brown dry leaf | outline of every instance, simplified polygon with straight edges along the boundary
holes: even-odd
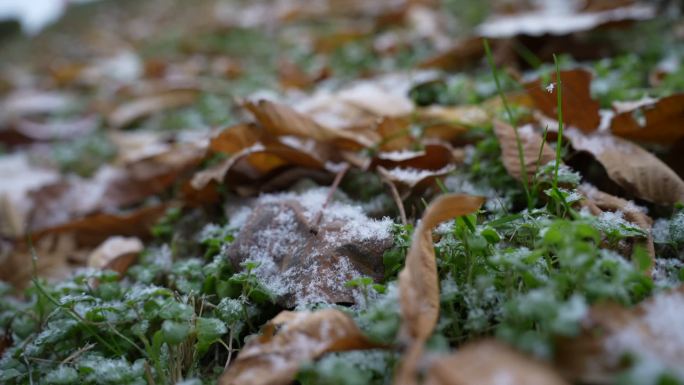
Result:
[[[435,359],[427,371],[425,385],[499,385],[504,383],[508,385],[568,385],[566,381],[548,365],[532,358],[498,341],[489,339],[469,343],[460,348],[453,354]]]
[[[618,22],[646,20],[653,18],[656,14],[656,9],[652,5],[644,4],[637,4],[591,12],[587,12],[577,8],[562,13],[552,8],[557,5],[551,2],[546,3],[541,2],[542,8],[528,12],[521,12],[510,15],[496,16],[487,20],[476,29],[481,36],[491,38],[504,38],[520,36],[568,35],[585,31],[589,31],[602,26]],[[577,7],[580,3],[569,5]]]
[[[117,167],[106,165],[100,168],[92,178],[86,179],[73,176],[68,176],[29,192],[32,209],[28,228],[33,232],[52,227],[57,227],[91,214],[103,212],[111,212],[138,204],[150,197],[162,193],[180,180],[189,177],[188,172],[201,160],[204,150],[200,145],[189,143],[167,145],[165,149],[155,154],[141,157],[132,162],[127,162]]]
[[[405,150],[416,144],[416,139],[411,135],[410,126],[410,120],[404,117],[383,117],[378,119],[374,126],[375,131],[379,134],[380,139],[378,145],[379,150],[386,152]]]
[[[400,330],[400,336],[408,345],[408,350],[399,369],[396,384],[414,384],[417,365],[422,353],[424,343],[432,333],[439,317],[439,287],[434,249],[432,237],[432,229],[441,222],[477,211],[484,202],[484,198],[475,196],[450,194],[440,196],[427,207],[414,233],[411,246],[407,254],[404,268],[399,275],[399,288],[402,322]]]
[[[169,206],[164,204],[140,208],[126,213],[99,213],[75,219],[52,227],[41,229],[33,233],[33,238],[37,240],[41,239],[52,234],[73,234],[79,247],[82,246],[95,247],[109,237],[114,235],[144,237],[149,236],[151,227],[163,216]]]
[[[583,321],[583,329],[579,337],[558,339],[555,360],[556,366],[570,379],[576,382],[589,383],[614,383],[616,375],[626,369],[627,362],[621,358],[628,354],[634,355],[645,365],[652,365],[669,370],[680,377],[684,377],[684,370],[681,364],[684,360],[684,343],[681,332],[682,314],[684,307],[684,285],[678,289],[658,294],[630,310],[617,304],[607,303],[594,305]]]
[[[387,169],[381,166],[377,166],[378,173],[386,180],[398,187],[403,200],[411,192],[420,191],[434,183],[436,178],[445,176],[456,168],[452,165],[448,165],[438,170],[425,170],[410,168],[404,168],[400,167]]]
[[[113,236],[108,238],[94,250],[89,254],[87,266],[98,269],[107,269],[115,271],[123,275],[134,262],[137,258],[139,253],[144,249],[144,245],[140,239],[136,237],[129,237]]]
[[[620,212],[624,214],[625,219],[635,224],[645,231],[647,235],[645,240],[636,242],[644,246],[651,259],[651,264],[647,272],[649,276],[655,264],[655,247],[651,230],[653,221],[646,213],[629,201],[598,190],[587,185],[581,185],[578,190],[587,198],[582,203],[588,207],[593,215],[599,215],[604,211]]]
[[[635,144],[627,140],[610,135],[597,133],[586,136],[576,129],[569,129],[564,132],[576,150],[589,152],[606,170],[610,178],[630,194],[653,203],[664,204],[673,204],[684,200],[684,181],[663,162],[654,155]]]
[[[258,142],[263,134],[261,129],[257,125],[246,123],[242,123],[227,128],[223,130],[217,135],[211,139],[209,146],[209,152],[214,153],[233,154]]]
[[[460,40],[453,44],[449,49],[427,59],[420,63],[420,68],[437,68],[445,70],[459,70],[475,62],[484,56],[484,48],[481,37],[474,37]]]
[[[523,158],[528,176],[527,181],[534,176],[539,166],[542,166],[555,159],[556,156],[552,148],[544,142],[542,136],[533,130],[532,126],[528,125],[517,129],[522,146]],[[522,180],[522,169],[514,129],[511,125],[495,119],[494,124],[494,131],[500,144],[502,152],[502,161],[509,174],[518,180]]]
[[[599,107],[599,102],[592,99],[590,92],[591,73],[583,69],[561,71],[560,75],[562,86],[562,99],[563,119],[565,124],[576,127],[586,133],[592,132],[598,128],[600,122]],[[550,85],[542,84],[541,79],[524,84],[537,108],[550,118],[557,119],[557,100],[558,84],[557,80]],[[551,93],[546,89],[552,87]],[[551,79],[556,79],[555,74]]]
[[[143,96],[131,101],[122,104],[118,106],[107,116],[107,120],[110,126],[114,128],[121,128],[127,126],[140,119],[160,111],[189,105],[193,103],[199,94],[196,90],[180,89],[155,95]]]
[[[368,341],[350,317],[337,309],[327,309],[314,312],[282,312],[264,326],[262,334],[248,341],[235,360],[219,380],[219,385],[285,385],[292,382],[301,364],[318,358],[327,353],[372,348],[376,346]]]
[[[312,223],[320,211],[328,193],[328,189],[317,189],[301,194],[262,195],[255,203],[251,211],[242,213],[245,222],[230,224],[241,229],[227,250],[227,255],[236,270],[242,269],[241,263],[247,260],[257,261],[261,263],[254,271],[263,281],[269,283],[279,305],[290,308],[296,305],[324,301],[330,303],[356,303],[355,288],[345,287],[346,282],[359,276],[367,276],[379,281],[383,276],[384,268],[382,254],[392,245],[391,219],[374,220],[366,216],[359,207],[334,201],[323,210],[318,224]]]
[[[400,168],[424,170],[440,170],[452,164],[453,156],[453,149],[448,143],[438,142],[428,142],[424,143],[422,150],[416,151],[407,150],[397,151],[380,152],[371,160],[370,167],[374,167],[381,166],[387,169],[396,168]]]
[[[658,100],[640,104],[625,111],[619,111],[613,118],[611,122],[611,130],[614,135],[633,140],[639,141],[654,142],[664,144],[671,144],[684,137],[684,94],[679,93]],[[638,114],[643,114],[643,121],[635,116]]]
[[[253,179],[258,179],[267,173],[280,167],[294,165],[314,169],[324,169],[326,159],[322,159],[316,156],[323,152],[319,150],[308,152],[303,149],[294,148],[279,142],[272,142],[267,144],[257,143],[235,153],[216,165],[195,174],[191,182],[193,187],[198,190],[203,189],[212,182],[222,183],[229,171],[234,169]]]
[[[73,270],[72,262],[78,265],[87,255],[88,251],[79,247],[73,234],[53,234],[42,238],[33,238],[33,246],[37,257],[36,264],[36,274],[51,281],[59,281],[67,278]],[[33,277],[32,252],[26,243],[22,242],[6,247],[0,247],[0,280],[5,281],[17,288],[24,288]]]
[[[354,143],[361,147],[369,147],[373,145],[373,141],[357,132],[350,132],[343,129],[335,129],[319,124],[311,118],[295,110],[288,106],[265,100],[261,100],[256,102],[247,101],[244,105],[254,116],[257,121],[262,125],[270,136],[284,136],[288,135],[311,139],[321,142],[344,141]]]
[[[70,139],[90,133],[97,129],[98,123],[98,119],[93,116],[84,116],[62,121],[46,121],[35,119],[22,118],[15,121],[10,125],[10,129],[0,131],[0,142],[11,145],[35,141],[44,141]]]

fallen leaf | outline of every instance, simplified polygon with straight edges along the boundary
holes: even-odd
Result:
[[[87,255],[87,250],[79,247],[73,234],[53,234],[40,238],[32,238],[32,245],[37,257],[35,275],[45,278],[52,282],[60,281],[69,277],[75,267],[79,265]],[[24,242],[18,242],[5,248],[0,246],[0,263],[3,267],[0,271],[0,280],[5,281],[19,289],[25,288],[34,275],[34,271],[32,262],[33,254],[29,245]]]
[[[638,240],[637,243],[643,245],[651,259],[651,264],[646,272],[650,276],[655,263],[655,249],[652,232],[652,219],[641,209],[636,206],[631,202],[596,189],[590,186],[582,184],[578,189],[587,199],[583,202],[589,209],[593,215],[599,215],[604,211],[619,212],[624,214],[625,219],[637,225],[647,234],[645,240]]]
[[[371,348],[376,347],[365,338],[352,319],[341,311],[334,309],[326,309],[313,312],[294,312],[284,311],[264,326],[262,333],[248,341],[235,360],[219,380],[219,385],[285,385],[292,382],[299,368],[303,363],[314,360],[327,353]]]
[[[529,181],[535,175],[538,168],[555,159],[556,155],[553,150],[548,144],[544,142],[542,136],[534,130],[530,124],[517,129],[522,148],[522,153],[526,171],[528,175],[527,180]],[[522,180],[523,173],[514,129],[511,125],[495,119],[494,124],[494,132],[500,144],[502,153],[501,158],[504,165],[509,174],[518,180]]]
[[[475,196],[450,194],[440,196],[427,207],[414,233],[411,245],[406,257],[405,268],[399,273],[399,286],[402,323],[400,330],[400,338],[407,344],[408,348],[400,366],[396,380],[396,384],[415,384],[416,368],[423,351],[423,345],[432,333],[437,322],[439,314],[439,288],[435,256],[432,237],[432,229],[441,222],[459,216],[470,214],[478,210],[484,202],[484,198]]]
[[[390,229],[392,223],[391,219],[375,220],[367,217],[360,207],[335,201],[324,208],[323,203],[327,200],[328,189],[322,188],[299,194],[290,193],[263,195],[255,201],[252,208],[232,216],[239,218],[230,222],[230,226],[241,229],[225,253],[236,270],[242,270],[241,264],[246,261],[256,262],[260,265],[252,270],[275,296],[278,304],[287,308],[319,302],[334,303],[353,303],[357,302],[356,289],[345,286],[346,282],[360,276],[372,277],[376,282],[382,279],[384,274],[383,253],[393,244]],[[312,223],[321,211],[319,224]]]
[[[387,169],[396,168],[402,168],[422,170],[439,170],[443,169],[451,164],[453,159],[453,148],[447,143],[432,141],[426,141],[423,145],[421,150],[416,151],[408,150],[379,152],[371,161],[370,167],[376,167],[381,166]]]
[[[59,180],[59,173],[54,170],[38,167],[30,163],[28,156],[20,153],[6,155],[0,158],[0,195],[0,234],[10,238],[20,237],[24,234],[30,219],[30,213],[33,208],[33,201],[28,197],[29,191],[53,184]]]
[[[600,122],[599,107],[599,102],[592,99],[590,91],[591,73],[583,69],[560,71],[562,90],[562,107],[563,121],[567,125],[576,127],[586,133],[592,132],[598,128]],[[525,84],[526,90],[532,98],[537,108],[550,118],[557,119],[557,94],[559,85],[557,80],[548,85],[543,83],[540,79]],[[557,79],[554,74],[551,79]]]
[[[584,31],[588,31],[611,23],[629,21],[649,20],[657,14],[654,6],[645,4],[639,4],[593,12],[581,12],[578,8],[572,12],[559,12],[553,9],[555,3],[540,3],[545,6],[540,10],[518,13],[510,15],[492,17],[477,27],[478,35],[489,38],[503,38],[519,36],[566,35]]]
[[[103,270],[107,269],[115,271],[123,275],[134,262],[137,258],[139,253],[144,249],[144,245],[140,239],[135,237],[129,237],[113,236],[108,238],[94,250],[89,254],[87,265],[90,267]]]
[[[625,111],[619,111],[611,121],[611,130],[614,135],[637,141],[653,142],[663,144],[671,144],[684,137],[684,94],[679,93],[657,100],[653,100],[646,103],[642,103]]]
[[[169,206],[165,204],[161,204],[142,208],[122,213],[98,213],[79,218],[51,227],[41,229],[33,233],[32,238],[39,239],[54,234],[73,234],[79,247],[93,247],[99,244],[109,237],[114,235],[144,237],[150,236],[150,230],[164,214]]]
[[[434,182],[436,178],[445,176],[456,168],[452,165],[448,165],[438,170],[425,170],[410,168],[404,168],[400,167],[388,169],[378,165],[377,171],[382,177],[399,187],[401,193],[403,189],[402,199],[405,199],[407,194],[414,190],[423,190],[419,187],[426,187]]]
[[[257,179],[272,171],[285,166],[297,166],[321,170],[325,169],[326,159],[321,159],[315,156],[322,153],[321,151],[307,152],[302,149],[293,148],[280,142],[272,142],[268,144],[257,143],[253,145],[235,153],[219,163],[209,168],[195,174],[191,182],[193,187],[198,190],[205,188],[210,182],[222,183],[229,171],[235,169],[248,176],[252,179]]]
[[[107,120],[110,126],[114,128],[122,128],[127,126],[142,118],[164,110],[190,105],[196,100],[198,94],[197,90],[180,89],[155,95],[143,96],[131,101],[122,104],[118,106],[107,116]]]
[[[420,68],[437,68],[450,71],[462,69],[472,64],[484,56],[484,46],[480,37],[473,37],[459,40],[449,48],[427,59],[420,63]]]
[[[311,118],[285,105],[265,100],[261,100],[257,102],[248,101],[244,105],[254,116],[257,121],[263,126],[268,135],[276,137],[288,135],[311,139],[322,142],[329,142],[337,140],[342,140],[354,143],[362,147],[372,147],[373,141],[358,134],[341,129],[330,128],[320,124]]]
[[[10,128],[0,131],[0,142],[11,145],[35,141],[46,141],[70,139],[96,131],[99,121],[95,116],[85,116],[67,120],[53,121],[45,121],[25,118],[19,119],[10,124]]]
[[[605,168],[610,179],[626,190],[629,194],[654,203],[663,204],[673,204],[684,200],[684,181],[663,162],[653,155],[636,144],[624,139],[607,134],[597,133],[586,135],[575,129],[569,129],[564,132],[575,150],[589,152]]]
[[[631,361],[666,369],[680,377],[684,377],[684,371],[681,364],[684,360],[684,345],[681,331],[682,309],[684,309],[684,287],[658,294],[631,309],[612,303],[595,304],[582,322],[582,333],[576,337],[558,339],[555,360],[556,366],[569,378],[576,382],[591,383],[614,383],[617,375],[628,368],[628,362],[623,359],[625,355],[633,355],[638,359]]]
[[[499,385],[503,384],[512,385],[564,385],[568,384],[563,378],[548,365],[524,354],[502,343],[492,339],[468,343],[452,354],[435,359],[427,370],[425,385]]]

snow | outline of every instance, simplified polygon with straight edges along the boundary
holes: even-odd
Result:
[[[425,151],[400,150],[401,151],[395,151],[381,152],[376,156],[380,159],[389,160],[399,162],[397,161],[402,161],[414,158],[420,156],[425,155]]]

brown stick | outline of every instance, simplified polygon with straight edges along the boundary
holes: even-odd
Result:
[[[350,163],[345,163],[344,167],[337,173],[333,182],[330,188],[327,196],[325,201],[320,209],[317,213],[312,222],[310,231],[314,234],[318,234],[320,221],[321,221],[323,213],[325,209],[328,205],[342,180],[350,168]]]

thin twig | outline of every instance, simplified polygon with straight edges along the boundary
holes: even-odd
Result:
[[[224,371],[227,370],[229,364],[230,364],[232,358],[233,348],[232,350],[233,338],[233,328],[230,329],[229,337],[228,352],[228,356],[226,362],[224,366]]]
[[[382,181],[390,187],[391,194],[396,204],[400,214],[400,218],[402,222],[402,225],[406,225],[408,223],[403,201],[395,184],[391,181],[389,172],[382,166],[378,166],[377,171]]]
[[[90,343],[79,349],[70,355],[61,362],[60,365],[63,365],[73,360],[89,350],[96,346],[94,343]]]
[[[345,163],[342,169],[337,173],[333,182],[329,190],[328,194],[325,201],[311,223],[311,229],[310,231],[314,234],[318,234],[320,221],[321,221],[323,213],[326,207],[327,207],[343,178],[350,168],[350,163]]]

